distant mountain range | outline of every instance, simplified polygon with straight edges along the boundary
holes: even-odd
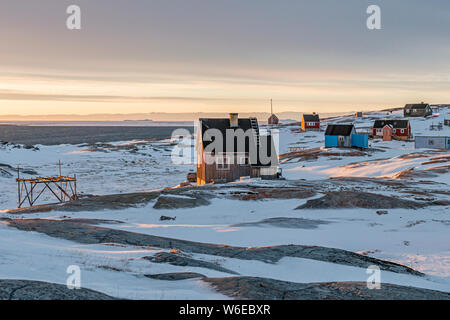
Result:
[[[228,113],[203,113],[199,112],[187,113],[161,113],[145,113],[123,114],[112,114],[68,115],[27,115],[23,116],[19,115],[0,115],[0,121],[139,121],[173,121],[194,121],[200,118],[219,118],[228,117]],[[281,112],[276,114],[280,120],[289,120],[300,121],[302,112]],[[239,117],[255,117],[261,121],[266,121],[271,114],[266,112],[252,113],[245,112],[243,113],[239,113]],[[319,113],[322,117],[326,117],[346,114],[350,114],[353,112],[337,112],[335,113]]]

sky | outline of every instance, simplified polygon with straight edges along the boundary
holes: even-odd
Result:
[[[446,0],[371,0],[318,0],[314,1],[292,0],[188,0],[135,0],[131,1],[85,0],[0,0],[0,115],[90,114],[97,113],[201,112],[270,112],[270,98],[274,101],[275,111],[324,112],[337,112],[395,107],[414,102],[450,103],[450,1]],[[66,27],[67,7],[76,3],[81,9],[81,30],[70,30]],[[381,30],[369,30],[366,25],[368,6],[374,4],[381,7]]]

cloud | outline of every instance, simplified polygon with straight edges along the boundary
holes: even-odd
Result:
[[[0,90],[0,100],[9,100],[32,101],[49,101],[94,102],[111,102],[109,103],[138,102],[162,101],[166,100],[177,101],[214,101],[225,100],[227,99],[222,99],[199,97],[190,97],[168,96],[126,96],[104,95],[82,95],[60,94],[38,94],[29,92],[6,90]]]

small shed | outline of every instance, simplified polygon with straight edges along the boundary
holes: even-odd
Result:
[[[418,149],[422,148],[439,149],[449,149],[450,147],[450,137],[446,136],[416,136],[415,139],[415,148]]]
[[[279,124],[279,119],[276,115],[272,113],[270,117],[268,119],[268,124],[271,125],[275,125]]]
[[[279,118],[274,114],[273,109],[273,102],[271,98],[270,102],[271,106],[271,114],[269,118],[268,119],[268,124],[271,125],[277,125],[279,122]]]

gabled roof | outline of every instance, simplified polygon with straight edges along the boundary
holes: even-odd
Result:
[[[430,106],[428,105],[430,104],[423,103],[419,103],[421,104],[407,104],[405,105],[405,109],[424,109]]]
[[[325,135],[338,136],[348,136],[351,134],[354,127],[353,124],[329,124],[326,129]]]
[[[319,115],[317,114],[303,114],[303,117],[304,121],[309,122],[320,122]]]
[[[252,166],[261,167],[277,165],[278,163],[278,157],[275,151],[272,155],[272,150],[275,150],[273,138],[271,135],[265,136],[260,136],[259,129],[255,132],[260,142],[258,145],[253,139],[245,138],[245,152],[250,154],[250,162]],[[252,129],[251,118],[238,118],[238,127],[230,127],[230,120],[227,118],[220,119],[214,118],[199,118],[202,138],[207,129],[217,129],[222,133],[223,141],[223,152],[238,152],[237,139],[235,137],[234,150],[227,150],[226,134],[227,130],[235,130],[241,129],[245,132],[250,129]],[[271,159],[270,163],[261,163],[264,162],[260,158],[260,154],[264,154]],[[214,141],[206,141],[202,139],[203,148],[206,148],[210,144]],[[256,149],[256,159],[252,159],[252,151]],[[251,141],[254,147],[256,143],[256,148],[251,150],[250,146]]]
[[[387,119],[385,120],[375,120],[373,127],[373,128],[377,129],[381,129],[382,128],[386,125],[390,125],[394,128],[396,129],[401,128],[399,129],[404,129],[408,128],[409,120],[399,119]]]
[[[237,143],[234,144],[234,150],[227,150],[226,145],[226,134],[227,130],[234,130],[243,129],[244,133],[248,130],[253,128],[252,127],[250,118],[238,118],[238,127],[230,127],[230,119],[226,118],[199,118],[201,133],[203,139],[204,133],[209,129],[215,129],[219,130],[222,134],[223,140],[223,152],[238,152]],[[250,141],[247,137],[245,140],[245,152],[249,152],[249,145]],[[203,147],[205,148],[214,141],[206,141],[202,139]]]
[[[267,119],[277,119],[278,121],[278,117],[274,114],[270,114],[272,115]]]

